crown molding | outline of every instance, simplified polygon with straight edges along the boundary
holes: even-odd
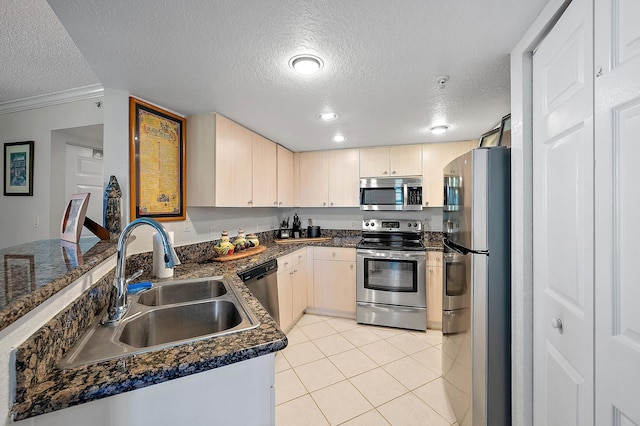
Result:
[[[7,102],[0,103],[0,114],[6,114],[55,105],[88,99],[100,97],[104,96],[104,89],[102,85],[98,84],[68,90],[56,92],[44,95],[35,96]]]

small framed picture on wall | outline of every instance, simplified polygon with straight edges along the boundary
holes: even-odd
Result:
[[[34,141],[26,141],[24,142],[4,143],[4,190],[3,192],[5,196],[33,196],[33,172],[34,150]]]

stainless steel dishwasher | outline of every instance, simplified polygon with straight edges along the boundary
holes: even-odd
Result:
[[[252,293],[261,303],[274,320],[280,325],[278,301],[277,274],[277,262],[275,259],[253,267],[239,274],[238,275]]]

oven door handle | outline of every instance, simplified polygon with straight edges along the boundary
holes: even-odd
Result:
[[[463,246],[453,242],[447,238],[443,238],[443,244],[446,248],[463,255],[472,254],[477,254],[489,256],[489,250],[475,250],[469,249]]]

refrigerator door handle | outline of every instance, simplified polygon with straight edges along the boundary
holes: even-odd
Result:
[[[453,242],[447,238],[443,238],[443,245],[448,249],[461,254],[466,255],[470,253],[473,254],[477,254],[489,256],[489,250],[475,250],[469,249],[463,246]]]

